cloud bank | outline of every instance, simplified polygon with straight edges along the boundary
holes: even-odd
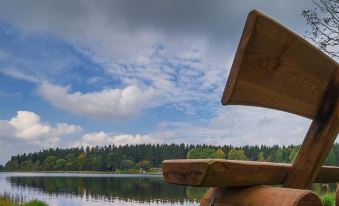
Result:
[[[38,94],[54,106],[72,113],[83,115],[94,118],[109,118],[113,120],[125,117],[135,116],[143,109],[147,107],[155,92],[151,89],[144,91],[137,86],[131,85],[123,89],[107,89],[97,92],[82,93],[78,92],[70,92],[68,87],[64,87],[47,83],[43,83],[38,90]]]
[[[41,144],[47,146],[56,146],[59,141],[61,136],[78,133],[83,129],[77,125],[73,125],[65,123],[58,123],[54,126],[47,123],[41,122],[40,116],[33,112],[29,111],[17,111],[17,115],[9,120],[0,120],[0,138],[12,139],[12,138],[30,143],[37,144]]]
[[[212,3],[202,0],[170,1],[147,0],[140,2],[125,0],[102,0],[100,3],[88,0],[60,1],[47,0],[25,1],[14,0],[5,2],[0,0],[0,72],[4,79],[22,85],[11,88],[8,83],[0,93],[0,99],[6,99],[10,94],[21,94],[17,97],[30,111],[37,111],[35,102],[50,108],[50,121],[57,116],[67,122],[72,121],[74,116],[69,113],[78,115],[73,119],[82,123],[83,131],[80,126],[63,123],[51,124],[41,120],[39,115],[29,111],[20,111],[12,118],[0,121],[0,142],[7,154],[40,149],[40,146],[28,147],[29,143],[51,146],[151,143],[165,143],[234,144],[238,145],[251,144],[297,144],[301,142],[309,125],[309,120],[281,112],[256,108],[238,107],[221,108],[220,99],[247,14],[251,9],[257,9],[271,16],[301,35],[305,31],[306,23],[301,14],[302,10],[312,7],[312,2],[307,0],[270,2],[259,0],[243,2],[217,0]],[[14,112],[18,110],[17,104],[12,104],[3,110]],[[66,138],[71,135],[78,138]],[[31,105],[25,103],[30,100]]]
[[[82,146],[87,147],[85,146],[90,146],[118,145],[123,145],[127,144],[131,145],[140,144],[148,144],[163,143],[163,139],[157,139],[153,137],[150,135],[142,135],[138,134],[134,135],[128,134],[123,134],[117,135],[106,133],[102,131],[100,132],[94,132],[85,134],[79,139],[81,140],[76,141],[73,145],[78,147]]]

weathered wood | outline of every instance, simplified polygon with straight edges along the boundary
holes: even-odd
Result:
[[[236,53],[226,86],[222,100],[223,105],[232,104],[258,106],[280,110],[300,115],[311,119],[315,118],[317,112],[330,80],[339,64],[324,54],[318,49],[303,39],[271,19],[256,11],[252,11],[249,15]]]
[[[277,185],[282,184],[292,167],[292,164],[275,163],[263,162],[230,160],[210,159],[205,159],[201,160],[165,160],[162,164],[162,170],[166,182],[175,184],[206,187],[233,187],[244,186],[267,185]],[[339,167],[335,167],[323,166],[315,182],[324,183],[328,183],[339,182]]]
[[[274,187],[264,186],[255,186],[257,187],[241,188],[210,188],[205,194],[200,203],[200,206],[322,206],[321,200],[319,198],[316,194],[308,190],[304,190],[285,188]]]
[[[339,66],[338,70],[332,75],[332,79],[329,84],[326,92],[320,104],[317,114],[310,127],[294,162],[292,168],[287,177],[284,183],[284,187],[304,189],[309,188],[317,177],[321,167],[329,153],[338,134],[339,130],[339,101],[338,103],[339,95]]]
[[[309,187],[315,179],[338,134],[339,124],[339,108],[338,104],[339,86],[339,64],[306,41],[268,17],[256,11],[252,11],[249,15],[239,44],[222,100],[222,104],[237,104],[259,106],[281,110],[314,119],[308,132],[291,170],[284,183],[285,187],[305,189]]]
[[[233,205],[242,206],[255,206],[276,205],[280,206],[313,205],[322,205],[318,197],[312,192],[306,190],[290,189],[295,188],[304,189],[310,187],[313,182],[337,182],[339,178],[339,167],[321,167],[325,160],[339,132],[339,64],[324,54],[318,49],[303,39],[271,19],[256,11],[252,11],[248,17],[228,79],[222,100],[223,105],[233,104],[265,107],[284,111],[314,119],[293,164],[286,164],[266,163],[243,161],[215,160],[180,160],[164,161],[162,167],[165,180],[170,183],[197,186],[212,186],[217,187],[209,189],[202,200],[201,205],[229,206]],[[285,188],[262,186],[244,188],[240,186],[249,186],[271,184],[275,185],[282,184]],[[336,197],[339,196],[337,187]]]

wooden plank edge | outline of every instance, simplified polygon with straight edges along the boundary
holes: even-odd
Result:
[[[266,185],[277,185],[282,184],[292,166],[291,164],[281,163],[260,162],[250,161],[227,160],[215,159],[197,159],[193,160],[165,160],[162,164],[163,175],[167,183],[192,186],[209,187],[221,187],[252,186],[265,184]],[[339,167],[327,166],[323,166],[315,182],[324,183],[330,183],[339,182]]]
[[[259,15],[259,11],[253,10],[248,15],[239,43],[238,48],[235,55],[228,78],[226,84],[221,102],[224,105],[230,104],[234,88],[235,88],[238,76],[239,71],[241,67],[242,61],[245,55],[248,42],[249,42],[252,36],[257,19]]]

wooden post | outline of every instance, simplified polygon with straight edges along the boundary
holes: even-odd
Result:
[[[317,114],[310,127],[294,162],[292,168],[283,185],[285,187],[303,189],[309,188],[316,178],[319,172],[321,167],[329,153],[338,134],[339,128],[339,106],[338,102],[339,90],[339,70],[337,70],[328,86],[328,88],[319,107]]]
[[[303,190],[286,188],[263,186],[255,186],[257,187],[239,188],[210,188],[205,194],[200,203],[200,206],[322,206],[321,200],[319,198],[316,194],[308,190]]]

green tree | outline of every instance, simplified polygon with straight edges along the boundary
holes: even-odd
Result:
[[[17,159],[12,158],[11,161],[7,162],[6,165],[6,169],[11,170],[15,170],[19,169],[19,163]]]
[[[248,159],[244,151],[240,149],[238,150],[233,148],[229,151],[228,155],[228,159],[235,160],[246,160]]]
[[[77,162],[77,160],[72,160],[74,161],[68,161],[65,166],[65,170],[70,171],[77,171],[79,168]]]
[[[140,162],[139,161],[138,165],[141,169],[145,170],[149,170],[152,166],[152,165],[151,161],[145,160],[144,160]]]
[[[187,159],[199,159],[214,158],[215,156],[215,149],[209,148],[197,148],[195,149],[191,149],[187,154]]]
[[[67,163],[67,160],[63,159],[57,159],[55,163],[54,169],[57,170],[65,170],[65,167]]]
[[[31,170],[32,166],[32,161],[30,160],[26,160],[20,164],[20,169],[22,170],[26,170],[27,171]]]
[[[295,159],[299,149],[298,147],[294,147],[296,148],[292,148],[290,153],[288,159],[290,163],[293,163]]]
[[[72,153],[70,153],[66,155],[66,160],[69,161],[73,161],[75,158],[74,154]]]
[[[230,145],[224,145],[220,147],[209,145],[199,145],[169,144],[156,145],[146,144],[132,145],[115,146],[113,145],[101,147],[74,148],[60,149],[62,148],[49,149],[27,154],[21,154],[11,157],[4,167],[5,170],[69,170],[76,171],[81,170],[116,171],[122,169],[135,169],[143,167],[145,169],[151,167],[160,167],[162,161],[168,159],[189,158],[222,158],[225,156],[230,159],[254,160],[265,161],[288,162],[292,162],[300,147],[292,145],[290,146],[250,146],[246,145],[241,147],[233,147]],[[335,165],[339,165],[339,143],[334,144],[330,154],[326,160],[326,164]],[[129,160],[127,162],[121,160]]]
[[[124,159],[126,160],[122,160],[120,164],[120,169],[125,170],[134,169],[132,168],[136,165],[135,164],[132,160],[128,160]]]
[[[257,157],[257,161],[263,162],[267,161],[266,160],[264,156],[264,154],[262,151],[258,153]]]
[[[273,150],[271,154],[271,161],[274,162],[284,162],[282,150],[279,148],[277,148]]]
[[[34,171],[41,169],[40,168],[40,162],[41,161],[37,160],[32,164],[31,170]]]
[[[105,165],[104,160],[102,156],[103,155],[95,155],[92,159],[92,166],[93,170],[101,171],[105,169]]]
[[[82,151],[81,153],[80,151],[80,153],[76,159],[76,161],[78,165],[79,170],[89,170],[89,169],[86,164],[87,163],[86,158],[86,153]]]
[[[109,152],[109,153],[106,159],[106,167],[111,171],[113,171],[119,168],[120,168],[120,164],[122,157],[122,156],[120,152]]]
[[[44,170],[45,170],[49,171],[54,170],[54,166],[56,162],[57,158],[56,156],[49,156],[43,161],[42,168]]]

